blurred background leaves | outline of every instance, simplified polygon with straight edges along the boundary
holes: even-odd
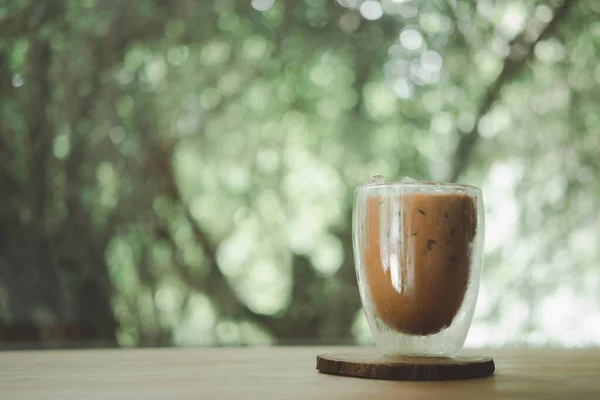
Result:
[[[353,266],[350,216],[354,188],[373,175],[468,182],[484,188],[487,215],[486,262],[476,317],[467,342],[470,346],[533,345],[575,346],[600,344],[600,266],[599,262],[600,142],[599,92],[600,5],[597,1],[313,0],[192,1],[4,0],[0,5],[0,337],[1,346],[105,346],[370,343],[370,336],[361,310]]]

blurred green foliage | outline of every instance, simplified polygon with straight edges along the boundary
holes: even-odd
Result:
[[[600,190],[600,129],[599,3],[594,0],[566,1],[344,0],[160,1],[5,0],[0,6],[0,328],[5,343],[24,341],[63,346],[84,343],[139,345],[209,345],[295,343],[365,343],[371,340],[361,312],[353,267],[350,216],[354,188],[376,173],[393,180],[404,176],[432,180],[458,180],[483,186],[487,210],[487,257],[478,311],[468,343],[472,345],[539,344],[579,345],[600,343],[598,239]]]

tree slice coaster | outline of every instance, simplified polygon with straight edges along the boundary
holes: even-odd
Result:
[[[489,376],[495,372],[495,365],[492,357],[474,356],[468,356],[453,358],[421,357],[390,357],[378,355],[358,354],[322,354],[317,356],[317,368],[321,373],[328,374],[372,379],[393,380],[424,381],[456,380],[478,378]]]

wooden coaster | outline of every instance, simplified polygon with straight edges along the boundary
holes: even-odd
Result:
[[[489,376],[495,372],[495,365],[492,357],[470,356],[451,358],[421,357],[388,357],[379,355],[357,354],[322,354],[317,356],[317,368],[321,373],[372,379],[393,380],[424,381],[456,380],[478,378]]]

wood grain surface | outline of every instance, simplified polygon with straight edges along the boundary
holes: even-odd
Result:
[[[284,348],[159,349],[0,352],[0,400],[42,399],[46,400],[149,399],[262,399],[344,399],[427,399],[600,399],[600,349],[528,350],[480,350],[464,354],[485,354],[493,357],[497,368],[493,376],[483,379],[431,382],[388,381],[351,378],[321,374],[315,368],[316,355],[324,353],[353,353],[363,351],[368,354],[373,349],[345,348],[290,347]]]
[[[317,355],[317,368],[321,373],[353,377],[387,380],[432,381],[470,379],[487,377],[493,374],[495,367],[492,358],[479,356],[466,356],[450,358],[397,357],[393,358],[382,356],[374,350],[372,354],[337,353]]]

